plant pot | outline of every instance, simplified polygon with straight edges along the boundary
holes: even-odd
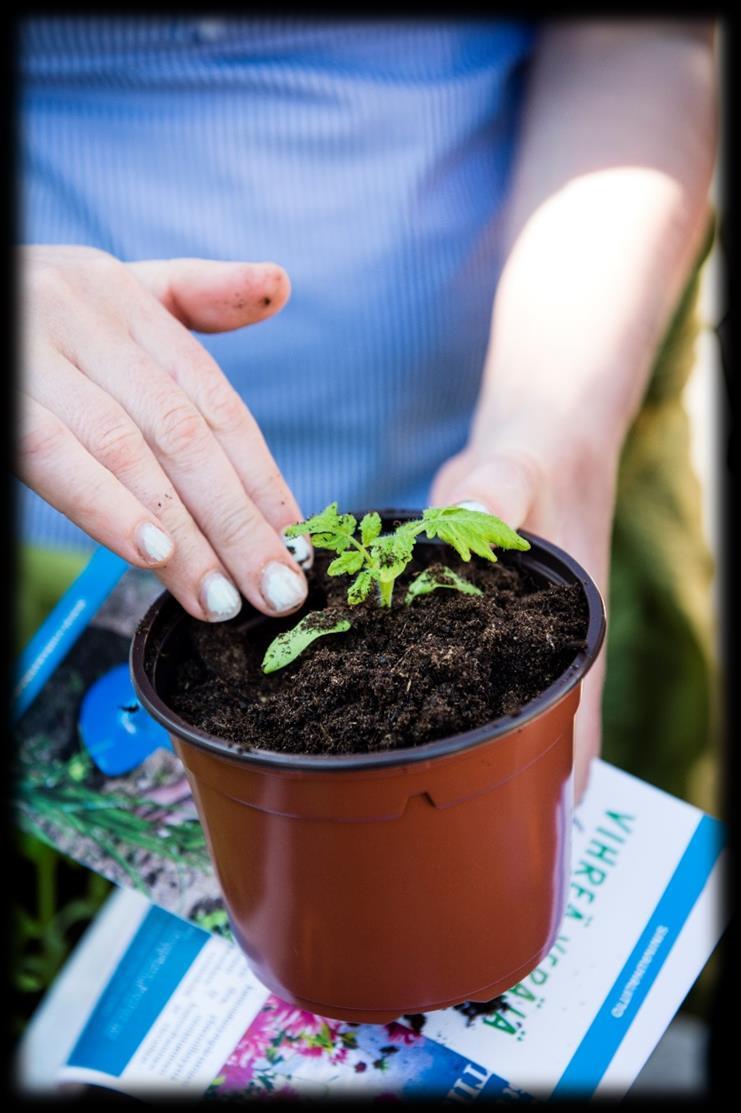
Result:
[[[323,1016],[358,1022],[385,1023],[405,1013],[424,1012],[467,1001],[488,1001],[526,976],[546,956],[559,931],[569,879],[573,797],[572,766],[573,719],[579,702],[582,679],[597,656],[606,630],[603,604],[595,584],[571,556],[524,530],[530,551],[498,553],[500,560],[523,564],[542,581],[581,584],[589,612],[586,642],[562,675],[518,713],[453,736],[408,749],[327,757],[265,752],[237,753],[221,740],[186,723],[167,705],[178,663],[184,652],[183,609],[166,591],[149,610],[134,636],[131,652],[132,678],[139,700],[168,732],[186,768],[235,936],[256,976],[282,999]],[[384,526],[419,515],[391,510],[383,512]]]

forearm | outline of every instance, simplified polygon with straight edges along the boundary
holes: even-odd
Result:
[[[716,117],[714,67],[711,36],[703,24],[601,23],[562,25],[545,30],[537,53],[525,113],[523,140],[515,172],[506,241],[506,259],[494,304],[491,338],[472,438],[480,450],[486,441],[501,447],[526,435],[551,464],[557,464],[565,443],[575,444],[582,458],[617,459],[620,444],[640,403],[656,351],[707,230],[709,188],[715,153]]]

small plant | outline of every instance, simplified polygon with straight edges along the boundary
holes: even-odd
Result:
[[[334,623],[330,621],[323,624],[323,617],[320,613],[308,615],[293,628],[274,639],[265,654],[262,665],[263,672],[267,674],[286,666],[299,655],[318,637],[329,634],[347,631],[351,626],[349,620],[344,619]]]
[[[395,582],[411,561],[416,540],[422,532],[430,539],[437,537],[454,548],[463,561],[470,561],[472,552],[489,561],[497,561],[492,546],[508,549],[528,550],[529,543],[497,517],[483,512],[457,506],[425,509],[421,518],[399,524],[392,533],[382,534],[381,516],[375,511],[365,514],[360,523],[360,538],[356,536],[359,524],[353,515],[339,513],[335,501],[318,514],[285,530],[287,537],[309,534],[315,547],[338,553],[327,569],[328,576],[351,575],[355,577],[348,589],[347,598],[350,605],[359,605],[377,584],[380,607],[391,607]],[[265,673],[286,667],[318,636],[345,631],[352,625],[346,618],[335,622],[329,610],[307,616],[292,629],[278,636],[267,649],[262,666]],[[437,570],[428,569],[420,573],[410,585],[405,598],[407,606],[418,596],[440,588],[454,589],[466,594],[482,594],[479,589],[448,568]]]
[[[417,597],[442,588],[453,589],[463,594],[476,595],[483,595],[481,589],[467,581],[450,569],[438,565],[425,570],[418,575],[411,584],[405,596],[405,604],[409,604]]]

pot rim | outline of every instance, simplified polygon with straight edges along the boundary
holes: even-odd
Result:
[[[311,755],[261,750],[239,751],[223,740],[183,721],[161,698],[150,679],[145,664],[149,640],[163,612],[173,608],[183,610],[167,589],[159,595],[139,624],[131,642],[129,662],[134,689],[139,700],[152,717],[170,733],[202,749],[236,762],[298,772],[343,772],[407,765],[453,755],[521,729],[559,702],[580,683],[593,664],[602,646],[606,628],[605,606],[598,588],[584,568],[569,554],[554,544],[523,528],[518,533],[531,543],[531,549],[526,551],[511,550],[518,559],[542,573],[556,572],[562,582],[580,583],[586,599],[589,617],[584,646],[556,680],[515,714],[502,716],[479,727],[415,746],[387,751],[337,755]],[[381,518],[403,520],[419,516],[419,512],[406,510],[380,510]]]

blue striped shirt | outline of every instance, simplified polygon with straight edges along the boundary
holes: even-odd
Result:
[[[34,18],[22,25],[21,60],[22,225],[24,242],[99,246],[123,260],[185,256],[280,262],[292,278],[292,297],[283,312],[254,328],[200,337],[253,412],[302,509],[309,514],[336,498],[343,507],[425,506],[436,468],[465,444],[480,381],[500,260],[499,231],[517,133],[523,78],[536,33],[525,23],[490,21],[357,21],[153,18]],[[82,532],[24,488],[21,528],[25,539],[52,545],[89,543]]]

